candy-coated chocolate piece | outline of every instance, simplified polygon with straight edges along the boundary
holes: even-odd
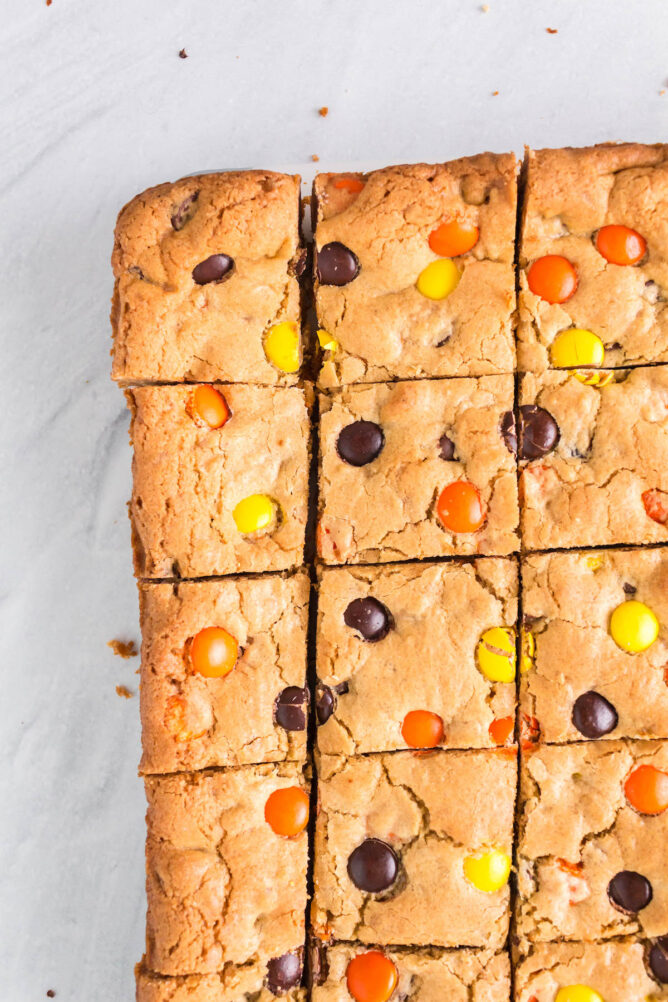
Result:
[[[602,737],[615,729],[618,723],[618,715],[614,706],[600,694],[591,690],[579,696],[574,703],[572,713],[572,723],[584,737],[594,739]]]
[[[501,718],[497,718],[491,722],[488,729],[491,739],[498,745],[504,745],[513,733],[515,725],[515,720],[513,716],[508,716]]]
[[[535,651],[535,639],[533,635],[529,630],[521,629],[520,636],[520,673],[523,674],[531,670],[534,665]]]
[[[641,496],[644,508],[648,516],[653,520],[660,524],[664,524],[668,523],[668,492],[655,489],[651,489],[644,492]]]
[[[623,266],[635,265],[644,257],[647,247],[645,239],[636,231],[628,227],[621,225],[610,224],[602,227],[598,230],[595,240],[596,249],[608,262]]]
[[[214,429],[221,428],[231,416],[229,407],[222,393],[210,385],[201,385],[196,387],[192,394],[191,409],[195,418]]]
[[[316,254],[316,264],[317,278],[321,285],[344,286],[353,281],[358,275],[360,268],[359,262],[354,252],[340,242],[336,241],[325,244]]]
[[[621,603],[613,612],[610,621],[610,632],[613,639],[618,646],[629,653],[638,653],[647,649],[656,641],[659,631],[659,622],[652,610],[642,602],[632,600]]]
[[[585,985],[577,984],[560,988],[555,997],[555,1002],[605,1002],[600,994],[592,988]]]
[[[438,499],[436,509],[438,517],[445,528],[456,533],[472,533],[481,528],[485,521],[486,511],[477,488],[468,481],[457,481],[446,486],[441,492]]]
[[[386,636],[393,625],[392,615],[387,607],[372,596],[358,598],[349,603],[344,613],[344,621],[346,625],[360,634],[363,640],[370,642],[376,642],[381,640]]]
[[[321,328],[317,330],[317,336],[321,349],[333,352],[338,348],[338,343],[336,339],[325,330]]]
[[[572,370],[571,376],[585,385],[596,386],[601,388],[612,382],[614,378],[614,371],[608,371],[604,372],[587,370]]]
[[[358,1002],[387,1002],[397,985],[398,976],[396,967],[392,961],[379,951],[370,951],[359,954],[351,960],[347,968],[346,981],[349,993]]]
[[[589,330],[577,328],[570,328],[560,332],[553,341],[550,351],[550,358],[553,365],[558,368],[572,368],[580,366],[600,366],[604,360],[605,350],[602,340],[595,334]]]
[[[353,177],[341,176],[334,179],[332,183],[334,188],[347,191],[352,194],[359,194],[364,188],[364,183],[361,179]]]
[[[234,260],[229,256],[225,254],[215,254],[210,256],[201,262],[193,269],[192,276],[195,283],[199,285],[204,285],[212,283],[217,283],[230,276],[234,268]]]
[[[295,322],[285,321],[270,327],[265,337],[264,344],[264,349],[267,359],[280,370],[286,373],[294,373],[299,370],[300,362],[300,343],[298,326]]]
[[[661,770],[650,764],[641,764],[631,771],[625,780],[624,787],[625,795],[630,805],[641,814],[650,815],[658,815],[668,809],[668,773]]]
[[[363,420],[358,420],[344,427],[339,434],[336,447],[339,457],[350,465],[357,467],[365,466],[378,457],[384,446],[385,440],[382,428],[375,422]]]
[[[576,271],[572,263],[566,258],[560,255],[546,255],[534,261],[529,268],[527,274],[527,279],[530,291],[552,305],[562,303],[570,299],[577,289],[578,280]]]
[[[428,240],[431,250],[438,255],[445,257],[454,257],[465,254],[473,248],[479,239],[479,229],[474,223],[460,218],[454,218],[443,222],[430,233]]]
[[[238,531],[246,536],[270,528],[275,524],[277,517],[277,503],[267,495],[261,494],[254,494],[243,499],[234,507],[233,516]]]
[[[309,799],[307,794],[300,786],[278,788],[267,799],[264,812],[265,820],[276,834],[285,837],[293,837],[299,835],[307,826],[309,814]]]
[[[192,639],[189,649],[189,656],[193,671],[207,678],[222,678],[231,672],[237,662],[239,654],[239,648],[237,640],[227,631],[220,627],[207,627],[198,632]]]
[[[476,648],[477,664],[483,675],[491,681],[509,683],[515,679],[516,671],[516,637],[514,629],[506,627],[493,627],[484,632]]]
[[[439,457],[445,461],[451,461],[455,458],[456,450],[455,445],[451,438],[446,434],[444,433],[439,440]]]
[[[465,878],[479,890],[488,893],[494,893],[500,890],[508,882],[511,866],[511,859],[509,855],[498,849],[492,849],[484,852],[470,855],[465,858],[463,864]]]
[[[281,691],[275,702],[274,715],[276,724],[287,731],[297,732],[306,730],[306,720],[309,703],[309,691],[306,687],[288,686]]]
[[[443,719],[437,714],[427,710],[412,710],[407,713],[402,724],[401,733],[408,746],[416,748],[431,748],[440,744],[444,736]]]
[[[348,875],[353,884],[359,889],[369,893],[379,893],[388,889],[395,882],[399,869],[399,861],[393,849],[385,842],[376,838],[367,838],[353,850],[348,859],[347,868]]]
[[[648,964],[651,971],[656,980],[661,984],[668,984],[668,936],[662,936],[653,943],[648,954]]]
[[[300,984],[303,968],[303,947],[271,959],[267,964],[267,986],[274,995],[281,995]]]
[[[457,286],[461,277],[457,265],[448,257],[431,262],[423,269],[418,277],[416,284],[418,291],[427,298],[436,301],[443,300],[453,292]]]
[[[610,901],[614,907],[625,914],[634,915],[649,905],[653,896],[653,890],[650,881],[640,873],[628,870],[624,870],[617,873],[608,884],[607,892]]]

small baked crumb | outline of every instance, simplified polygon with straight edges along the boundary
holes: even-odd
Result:
[[[328,106],[321,106],[319,110],[319,115],[324,118],[328,116],[329,110]]]
[[[546,32],[550,34],[557,34],[559,29],[547,27],[549,28],[546,28]]]
[[[318,162],[320,158],[319,157],[317,154],[312,154],[311,156],[311,160],[314,162]]]
[[[496,90],[492,92],[492,96],[497,96],[499,95],[499,91],[497,90]]]
[[[51,989],[47,990],[46,995],[49,998],[53,998],[57,995],[56,994],[55,990]],[[52,0],[47,0],[47,6],[50,5],[51,1]]]
[[[490,9],[489,4],[483,4],[481,7],[481,11],[484,13],[488,13]]]
[[[178,52],[179,58],[184,59],[188,58],[188,56],[187,52],[185,48],[183,48]]]
[[[114,654],[119,656],[124,659],[129,659],[137,656],[138,652],[134,640],[124,641],[117,639],[113,639],[106,644],[112,649]]]
[[[123,698],[128,699],[132,698],[134,694],[127,687],[123,685],[116,685],[116,692],[118,696]]]
[[[46,7],[51,6],[52,2],[52,0],[46,0]]]

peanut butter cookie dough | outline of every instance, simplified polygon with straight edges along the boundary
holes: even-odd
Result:
[[[267,762],[305,759],[309,694],[306,685],[306,635],[310,581],[303,571],[292,576],[276,575],[195,582],[140,584],[140,601],[142,633],[141,702],[143,755],[140,769],[145,773],[164,773]]]
[[[517,761],[509,748],[492,751],[436,751],[420,755],[405,752],[349,758],[323,756],[319,763],[319,808],[316,822],[314,888],[312,920],[315,936],[324,941],[340,939],[378,945],[503,947],[508,930],[509,912],[508,878],[510,870]]]
[[[377,562],[448,555],[509,554],[518,549],[518,514],[516,462],[507,440],[508,423],[512,419],[513,385],[512,376],[488,376],[477,379],[420,380],[352,387],[321,396],[320,463],[320,513],[317,551],[326,564]]]
[[[595,364],[611,367],[668,360],[668,145],[608,144],[590,148],[529,151],[526,188],[519,260],[520,270],[518,357],[520,371],[540,371],[550,366]]]
[[[166,976],[157,975],[140,966],[137,972],[137,987],[136,1002],[273,1002],[277,996],[285,1002],[306,1002],[306,990],[293,986],[300,983],[302,967],[302,950],[269,961],[267,965],[229,966],[219,973],[206,975]]]
[[[626,935],[650,938],[663,936],[668,928],[668,742],[605,741],[540,747],[524,757],[521,773],[521,810],[519,823],[517,935],[532,943],[567,940],[588,942]]]
[[[490,558],[469,563],[444,562],[324,569],[319,580],[316,712],[319,724],[317,738],[321,753],[350,755],[412,747],[446,746],[455,748],[488,747],[512,741],[514,729],[516,656],[517,570],[515,560]]]
[[[514,370],[515,354],[511,320],[516,301],[513,268],[518,165],[513,155],[484,154],[443,164],[389,167],[366,175],[318,175],[314,188],[316,210],[315,255],[316,305],[324,355],[319,384],[324,387],[407,378],[498,373]]]
[[[668,542],[668,366],[652,366],[609,373],[612,381],[597,385],[588,385],[569,372],[550,371],[540,375],[526,374],[520,385],[520,412],[526,411],[528,423],[538,426],[529,454],[520,455],[520,482],[522,542],[528,550],[662,542]]]
[[[134,447],[132,499],[130,503],[136,574],[145,578],[194,577],[287,569],[302,563],[307,512],[310,432],[307,394],[299,388],[199,385],[142,387],[126,392],[132,413],[131,436]]]
[[[547,744],[602,738],[668,738],[668,549],[654,548],[643,550],[608,550],[532,555],[522,561],[523,609],[530,656],[521,677],[521,712],[534,721],[534,730]]]
[[[112,377],[122,384],[152,381],[182,382],[208,380],[273,384],[295,382],[301,362],[299,272],[306,258],[299,239],[299,178],[265,171],[246,171],[199,175],[154,187],[134,198],[119,214],[112,257],[115,285],[111,317],[114,341]]]

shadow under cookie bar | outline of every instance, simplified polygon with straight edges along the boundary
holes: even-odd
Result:
[[[317,175],[315,182],[315,273],[316,309],[324,347],[319,383],[324,387],[407,378],[512,372],[516,364],[512,319],[515,303],[514,249],[518,166],[513,154],[486,154],[435,165],[418,164],[390,167],[363,175]]]
[[[529,151],[519,254],[519,286],[518,363],[520,371],[540,371],[561,363],[558,356],[564,348],[564,331],[585,332],[587,345],[594,345],[600,364],[611,367],[668,360],[668,235],[665,224],[668,207],[668,145],[606,144],[589,148]]]
[[[147,812],[147,933],[146,968],[162,975],[215,974],[226,966],[256,964],[264,969],[268,961],[304,946],[306,895],[308,788],[302,767],[291,762],[232,770],[202,772],[146,778]]]
[[[299,237],[300,178],[260,170],[199,175],[154,187],[134,198],[121,212],[117,222],[112,263],[116,281],[111,316],[114,341],[112,375],[122,385],[144,382],[183,382],[205,380],[275,384],[296,382],[301,359],[300,334],[300,296],[297,275],[305,260]],[[279,323],[293,326],[274,330]]]
[[[528,446],[520,454],[520,486],[522,545],[527,550],[668,542],[668,366],[651,366],[606,373],[606,378],[590,385],[577,376],[583,374],[566,370],[524,375],[520,384],[520,413]]]
[[[297,970],[301,971],[302,957],[296,952],[293,960],[277,958],[279,964],[241,966],[231,966],[216,974],[173,976],[158,975],[139,965],[136,974],[136,1002],[273,1002],[277,996],[284,1002],[306,1002],[306,990],[298,987],[286,987],[286,982],[295,975]]]
[[[521,802],[519,815],[517,937],[532,943],[567,940],[596,941],[625,935],[664,936],[668,930],[668,742],[605,741],[539,747],[523,756],[521,771]]]
[[[491,747],[513,741],[515,719],[516,631],[518,584],[517,565],[513,559],[489,558],[468,562],[410,563],[323,569],[320,574],[318,604],[316,717],[318,721],[317,742],[320,753],[349,755],[437,745],[455,748]]]
[[[514,975],[516,1002],[552,1002],[561,988],[584,986],[597,994],[591,998],[601,998],[608,1002],[643,1002],[668,999],[668,984],[657,981],[648,958],[653,945],[632,939],[601,943],[558,943],[540,944],[530,947],[527,956],[516,965]]]
[[[139,584],[142,634],[141,701],[143,755],[140,768],[143,773],[165,773],[289,760],[305,761],[309,695],[306,686],[306,635],[310,584],[306,572],[290,575],[271,575],[192,582]]]
[[[508,430],[512,424],[513,377],[501,375],[475,378],[420,380],[351,387],[320,396],[320,508],[317,535],[318,554],[326,564],[377,562],[454,555],[508,555],[519,548],[516,463]]]
[[[548,744],[606,738],[668,738],[668,548],[585,551],[533,555],[522,558],[522,598],[525,629],[530,636],[531,654],[520,677],[520,706],[524,719],[532,721],[535,735]]]
[[[319,806],[315,836],[314,896],[311,913],[314,935],[323,941],[344,940],[377,945],[503,947],[508,932],[509,914],[508,878],[511,862],[517,760],[511,748],[486,751],[436,751],[425,753],[398,752],[352,758],[322,756],[319,761]]]
[[[131,436],[134,448],[132,497],[130,504],[136,575],[143,578],[196,577],[290,569],[302,563],[307,515],[310,436],[308,393],[296,387],[280,388],[234,385],[212,387],[201,383],[194,386],[139,387],[126,392],[132,413]]]
[[[424,1002],[510,1002],[511,992],[509,959],[507,953],[488,950],[443,950],[428,948],[418,950],[382,948],[383,963],[390,985],[393,981],[396,985],[394,997]],[[349,1002],[351,995],[346,983],[349,977],[357,988],[373,984],[371,971],[364,958],[370,949],[353,944],[336,943],[321,950],[319,979],[314,981],[311,993],[313,1002]]]

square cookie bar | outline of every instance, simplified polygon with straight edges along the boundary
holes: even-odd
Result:
[[[328,564],[376,562],[447,555],[508,554],[518,549],[518,502],[515,458],[504,437],[512,420],[513,378],[508,375],[472,379],[424,380],[346,388],[321,397],[320,460],[320,514],[317,538],[319,556]]]
[[[590,148],[529,151],[519,259],[519,300],[518,361],[520,370],[539,371],[550,366],[601,364],[611,367],[668,360],[668,229],[665,224],[668,211],[668,145],[608,144]]]
[[[514,248],[518,165],[513,155],[484,154],[444,164],[389,167],[366,175],[319,175],[315,182],[316,306],[324,355],[319,384],[326,387],[403,378],[483,374],[514,371],[515,357],[512,317],[515,305]]]
[[[306,1002],[306,990],[292,985],[300,983],[303,963],[302,957],[303,949],[269,961],[267,965],[229,966],[219,973],[206,975],[164,976],[155,974],[141,966],[137,969],[136,976],[137,989],[135,1002],[273,1002],[278,995],[285,1002]]]
[[[515,997],[518,1002],[594,1002],[647,1002],[668,999],[668,953],[660,968],[661,959],[653,945],[631,940],[621,940],[607,943],[561,943],[539,944],[531,947],[528,956],[515,967]],[[655,972],[655,967],[664,976],[662,981]]]
[[[502,952],[496,953],[490,950],[459,950],[447,951],[432,949],[413,951],[402,949],[366,950],[353,944],[335,944],[325,950],[319,964],[319,977],[314,980],[311,996],[314,1002],[349,1002],[350,998],[360,998],[363,990],[378,985],[378,976],[385,974],[387,987],[396,986],[391,998],[410,999],[414,1002],[510,1002],[510,971],[508,955]]]
[[[318,747],[322,753],[350,755],[412,747],[448,746],[455,748],[488,747],[512,741],[514,731],[517,597],[517,566],[513,559],[490,558],[464,563],[459,561],[324,569],[320,578],[318,608],[317,667],[319,682],[317,690]]]
[[[520,494],[522,501],[522,538],[525,549],[571,548],[611,544],[668,542],[668,365],[621,370],[606,385],[586,385],[571,373],[552,371],[540,375],[528,374],[522,378],[520,393]]]
[[[309,809],[307,784],[301,767],[291,762],[229,770],[147,778],[147,942],[146,965],[149,970],[166,975],[218,973],[228,965],[265,964],[304,945],[307,892],[306,872],[308,852],[306,827]]]
[[[274,575],[179,583],[141,583],[140,592],[142,638],[141,703],[143,753],[140,770],[145,773],[164,773],[288,760],[305,760],[309,695],[306,686],[306,635],[310,584],[305,572],[292,576]]]
[[[530,658],[521,677],[521,709],[525,719],[533,720],[533,733],[549,744],[599,738],[668,738],[668,549],[652,548],[640,550],[612,550],[531,555],[522,562],[523,608]]]
[[[266,171],[247,171],[199,175],[154,187],[134,198],[120,213],[116,228],[112,263],[115,279],[111,318],[114,341],[112,375],[120,384],[209,380],[274,384],[296,381],[301,359],[300,332],[300,294],[296,274],[305,264],[305,254],[299,243],[300,178]]]
[[[668,931],[668,742],[605,741],[539,747],[523,759],[521,774],[521,811],[519,820],[518,935],[531,942],[568,940],[593,941],[625,935],[661,936]]]
[[[510,748],[491,751],[436,751],[428,753],[399,752],[351,758],[323,756],[319,762],[318,807],[315,841],[314,897],[311,914],[315,935],[323,941],[339,939],[379,945],[502,947],[508,933],[509,911],[508,879],[511,862],[516,775],[516,759]]]
[[[307,514],[310,437],[308,402],[302,389],[230,385],[216,387],[204,385],[142,387],[126,392],[132,413],[131,438],[134,446],[132,498],[130,504],[136,574],[145,578],[195,577],[288,569],[302,563]]]

